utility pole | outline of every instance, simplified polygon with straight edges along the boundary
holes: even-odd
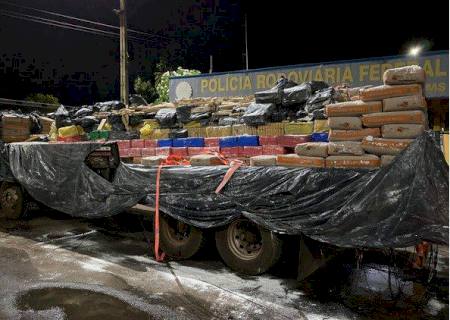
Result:
[[[212,73],[213,71],[213,55],[210,55],[210,64],[209,73]]]
[[[120,96],[121,100],[128,108],[129,102],[129,94],[128,71],[128,56],[127,33],[126,8],[126,0],[120,0],[120,9],[118,13],[120,21]]]
[[[245,13],[245,48],[246,70],[250,69],[249,68],[248,51],[248,39],[247,22],[247,13]]]

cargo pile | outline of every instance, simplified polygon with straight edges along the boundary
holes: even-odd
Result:
[[[329,143],[307,143],[296,147],[296,152],[299,157],[294,160],[300,164],[309,163],[313,166],[323,166],[333,168],[375,168],[387,165],[418,136],[422,134],[427,127],[427,105],[423,93],[423,86],[425,79],[424,70],[418,66],[408,66],[403,68],[388,69],[384,74],[384,85],[361,89],[358,94],[357,99],[345,102],[330,104],[326,106],[326,113],[328,117],[329,135]]]

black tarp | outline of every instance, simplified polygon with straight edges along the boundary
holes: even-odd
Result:
[[[209,228],[223,225],[242,215],[273,231],[290,234],[303,234],[320,241],[343,247],[404,247],[416,244],[423,240],[438,243],[448,243],[448,166],[436,144],[428,134],[424,134],[415,141],[388,166],[378,170],[326,169],[309,169],[274,167],[240,167],[218,196],[214,191],[226,173],[228,167],[167,167],[162,170],[160,207],[162,211],[176,218],[198,227]],[[120,164],[112,182],[107,181],[88,168],[83,161],[86,156],[102,144],[95,143],[61,144],[17,143],[8,145],[9,162],[13,175],[35,199],[50,207],[74,216],[99,217],[116,214],[132,206],[146,196],[150,203],[154,202],[156,174],[156,168],[147,168],[137,165]]]

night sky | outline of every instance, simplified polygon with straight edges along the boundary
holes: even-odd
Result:
[[[171,69],[180,66],[208,71],[210,53],[214,58],[214,72],[244,69],[244,12],[248,15],[249,63],[251,68],[403,54],[409,45],[425,40],[430,50],[448,50],[448,1],[429,1],[415,4],[410,1],[343,2],[307,1],[272,1],[266,4],[260,1],[184,0],[128,0],[128,27],[153,34],[145,41],[130,41],[130,80],[140,75],[151,80],[157,62],[163,60]],[[0,97],[21,99],[33,92],[54,93],[63,103],[72,104],[90,103],[97,100],[117,99],[119,95],[118,85],[119,69],[118,40],[0,16]],[[118,25],[118,19],[112,10],[119,7],[119,0],[12,0],[17,4],[51,11],[114,25]],[[0,3],[0,9],[13,11],[53,19],[61,19],[40,13],[26,10]],[[72,23],[76,21],[63,20]]]

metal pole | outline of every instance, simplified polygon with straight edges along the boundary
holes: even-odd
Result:
[[[247,13],[245,13],[245,52],[246,66],[246,70],[250,69],[249,68],[248,51],[248,40],[247,23]]]
[[[120,94],[121,100],[127,107],[129,104],[129,93],[128,74],[128,70],[127,33],[126,10],[126,5],[125,0],[120,0],[120,10],[119,14],[120,22]]]
[[[213,71],[213,55],[210,55],[210,66],[209,73],[212,73]]]

